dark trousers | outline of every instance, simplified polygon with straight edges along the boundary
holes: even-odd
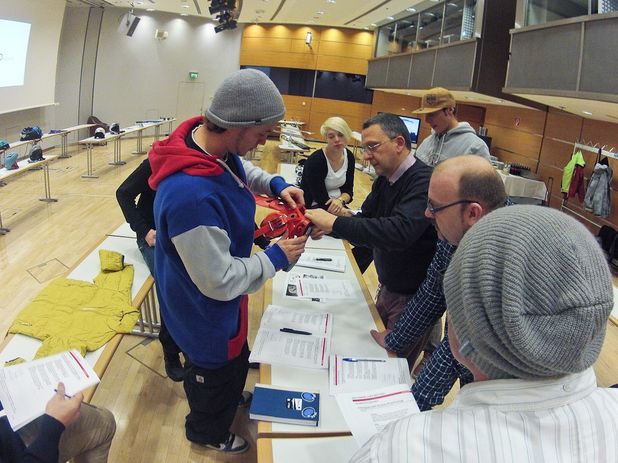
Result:
[[[224,442],[228,436],[229,429],[234,419],[247,376],[249,350],[246,342],[240,355],[224,366],[216,369],[207,369],[194,365],[192,361],[186,372],[183,384],[190,409],[185,421],[186,435],[188,440],[203,444],[218,444]]]
[[[166,358],[176,356],[178,356],[181,350],[171,336],[165,325],[162,317],[161,316],[159,339],[162,345],[164,356]],[[154,247],[149,246],[144,238],[137,238],[137,245],[152,276],[154,277],[154,270],[155,260],[154,255],[155,251]]]

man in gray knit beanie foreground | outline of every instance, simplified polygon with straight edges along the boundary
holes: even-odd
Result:
[[[602,348],[608,318],[613,306],[612,282],[605,258],[595,239],[581,223],[556,210],[538,206],[511,206],[494,211],[482,219],[463,237],[444,278],[444,287],[449,315],[449,339],[454,356],[474,374],[474,382],[463,387],[450,408],[413,415],[390,425],[362,448],[354,462],[377,461],[401,462],[424,461],[511,461],[582,463],[618,461],[618,390],[597,387],[593,365]]]

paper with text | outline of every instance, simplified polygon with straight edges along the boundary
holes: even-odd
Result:
[[[301,267],[305,267],[326,270],[343,273],[346,268],[346,255],[326,254],[321,254],[308,252],[304,252],[296,263],[295,265]]]
[[[58,383],[64,382],[66,395],[71,396],[89,387],[99,383],[99,379],[93,369],[77,350],[73,350],[54,355],[28,362],[7,367],[0,367],[0,400],[6,411],[8,420],[13,430],[17,430],[43,414],[47,403],[55,393]]]
[[[253,362],[288,365],[311,368],[328,368],[333,314],[291,309],[271,305],[265,311],[255,340],[249,360]]]
[[[355,289],[352,283],[348,280],[336,279],[326,279],[300,278],[297,283],[299,296],[301,297],[315,299],[351,299],[355,298]]]
[[[329,374],[330,394],[335,395],[341,393],[359,392],[386,386],[400,384],[407,384],[409,388],[412,383],[407,360],[403,358],[356,357],[352,355],[332,355],[329,364]]]
[[[389,386],[364,392],[340,394],[336,396],[337,403],[358,445],[362,446],[375,434],[381,431],[385,426],[394,421],[420,411],[407,384]]]

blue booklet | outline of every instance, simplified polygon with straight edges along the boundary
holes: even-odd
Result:
[[[275,387],[261,384],[256,384],[250,410],[250,418],[256,420],[277,422],[291,424],[296,424],[310,426],[318,426],[319,422],[319,393],[296,391],[280,389]]]

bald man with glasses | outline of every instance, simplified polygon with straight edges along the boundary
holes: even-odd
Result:
[[[458,245],[465,233],[485,215],[506,204],[507,197],[501,178],[488,161],[476,155],[466,155],[446,160],[436,167],[431,178],[425,215],[433,222],[439,237],[437,248],[424,282],[405,308],[393,330],[377,331],[371,329],[371,334],[378,344],[401,355],[422,351],[435,322],[441,318],[446,309],[442,278]],[[412,388],[412,392],[421,410],[425,411],[442,402],[458,378],[462,386],[473,380],[472,374],[452,356],[448,342],[448,332],[444,337],[420,372]]]
[[[408,130],[399,117],[393,114],[383,113],[368,119],[363,125],[362,137],[364,158],[373,166],[378,177],[374,182],[370,193],[364,202],[360,212],[355,214],[345,208],[338,217],[321,209],[308,210],[305,214],[317,227],[327,233],[332,232],[356,245],[372,249],[377,274],[380,285],[377,296],[376,306],[385,326],[392,329],[409,299],[417,290],[425,277],[427,269],[435,251],[436,233],[425,213],[428,187],[432,169],[412,154]]]

